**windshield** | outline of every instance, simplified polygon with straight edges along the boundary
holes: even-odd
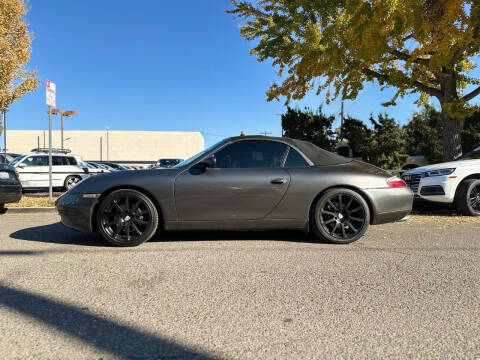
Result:
[[[10,164],[11,166],[15,166],[15,165],[26,157],[26,155],[21,155],[23,156],[20,156],[14,159]]]
[[[190,164],[195,161],[201,157],[208,152],[229,140],[227,139],[223,139],[200,152],[193,156],[181,162],[173,167],[174,168],[180,168]]]
[[[480,146],[459,158],[458,160],[469,160],[480,159]]]

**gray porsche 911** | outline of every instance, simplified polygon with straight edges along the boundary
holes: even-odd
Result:
[[[56,206],[64,226],[87,232],[99,232],[110,243],[120,246],[136,246],[150,239],[159,230],[238,230],[289,229],[310,230],[322,240],[334,243],[350,243],[360,238],[371,224],[380,224],[400,220],[411,211],[413,194],[403,181],[374,166],[337,155],[321,149],[311,143],[292,139],[258,136],[241,136],[225,139],[169,169],[156,169],[131,172],[114,172],[85,179],[57,200]]]

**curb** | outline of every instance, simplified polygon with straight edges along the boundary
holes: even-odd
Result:
[[[6,210],[5,214],[50,214],[57,213],[57,211],[55,207],[18,207],[14,208],[6,208]]]

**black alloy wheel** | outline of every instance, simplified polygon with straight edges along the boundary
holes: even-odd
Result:
[[[150,239],[155,233],[158,227],[158,212],[152,201],[145,195],[135,190],[117,190],[107,196],[101,203],[97,212],[97,223],[99,231],[106,240],[115,245],[120,246],[136,246]]]
[[[469,179],[463,181],[459,186],[457,190],[456,197],[455,201],[457,209],[461,214],[469,216],[480,216],[480,179]]]
[[[313,223],[315,232],[319,237],[329,242],[342,244],[349,243],[357,240],[364,234],[368,227],[370,219],[370,213],[368,205],[361,195],[349,189],[339,188],[335,188],[328,191],[319,198],[315,206]]]

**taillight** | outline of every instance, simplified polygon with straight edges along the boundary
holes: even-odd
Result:
[[[84,172],[88,174],[89,173],[89,169],[85,167],[82,168]]]
[[[386,180],[388,187],[393,188],[402,188],[407,187],[407,184],[401,179],[397,177],[393,177]]]

